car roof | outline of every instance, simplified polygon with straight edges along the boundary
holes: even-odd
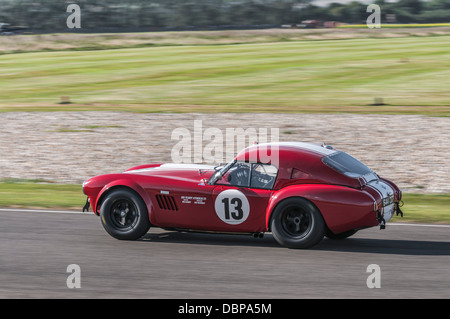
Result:
[[[330,146],[324,145],[326,144],[321,145],[313,143],[303,142],[280,142],[278,143],[269,143],[261,144],[261,146],[266,145],[277,146],[281,149],[287,149],[301,151],[309,151],[317,153],[324,156],[329,155],[337,151],[333,148],[327,148]]]
[[[236,160],[240,161],[269,163],[270,162],[274,163],[274,159],[278,162],[281,160],[284,161],[290,157],[296,157],[307,154],[313,157],[320,158],[337,152],[338,151],[329,146],[303,142],[279,142],[277,143],[273,143],[255,144],[243,150],[236,156]],[[280,157],[278,159],[272,158],[270,160],[271,155]]]

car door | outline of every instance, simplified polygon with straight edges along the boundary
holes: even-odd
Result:
[[[176,187],[172,185],[161,190],[155,195],[155,207],[156,217],[154,223],[163,228],[174,228],[200,230],[209,230],[210,225],[214,224],[215,220],[210,214],[213,209],[212,194],[214,187],[202,181],[195,183],[178,182]]]
[[[234,166],[216,182],[212,197],[212,201],[214,205],[215,225],[210,226],[219,231],[242,232],[262,232],[266,231],[266,209],[272,192],[272,188],[276,179],[277,169],[272,165],[254,163],[236,162]]]

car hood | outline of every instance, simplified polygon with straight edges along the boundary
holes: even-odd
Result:
[[[130,174],[134,174],[150,176],[155,176],[171,178],[184,179],[192,179],[196,180],[203,179],[209,179],[211,175],[215,172],[214,167],[209,165],[191,164],[186,164],[168,163],[166,164],[154,164],[134,167],[127,170],[123,173]]]

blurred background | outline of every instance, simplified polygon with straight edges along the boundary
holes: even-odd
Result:
[[[135,31],[141,28],[159,30],[175,28],[209,28],[218,29],[222,28],[251,27],[259,28],[291,24],[298,24],[305,20],[313,20],[334,21],[346,23],[365,23],[368,16],[366,12],[368,2],[378,4],[383,10],[382,22],[415,23],[430,23],[449,22],[450,10],[450,2],[446,0],[430,0],[426,1],[416,0],[377,0],[373,1],[369,0],[352,1],[346,0],[204,0],[194,1],[172,0],[132,0],[124,2],[116,0],[102,0],[90,1],[86,0],[72,1],[32,0],[1,0],[0,21],[28,26],[30,30],[37,32],[55,32],[64,30],[67,16],[65,13],[67,5],[73,3],[77,4],[82,8],[83,20],[82,30],[89,32],[115,28],[119,31]]]
[[[179,141],[170,139],[173,129],[182,127],[193,131],[193,120],[203,118],[204,128],[279,128],[280,139],[330,144],[359,158],[379,174],[396,181],[410,197],[409,211],[424,212],[423,202],[431,203],[426,210],[435,212],[437,220],[450,219],[447,206],[449,200],[450,104],[450,0],[348,1],[308,0],[289,0],[115,1],[0,0],[0,193],[0,206],[75,207],[84,201],[79,184],[93,175],[122,171],[132,166],[152,162],[170,162],[171,149]],[[366,22],[372,11],[367,12],[369,2],[379,5],[381,28],[368,28]],[[80,28],[70,28],[74,11],[67,10],[70,4],[78,4]]]

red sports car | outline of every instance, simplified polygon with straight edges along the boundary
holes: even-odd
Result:
[[[152,164],[133,167],[122,173],[96,176],[84,182],[82,191],[89,197],[84,210],[91,206],[96,215],[100,215],[103,226],[110,235],[118,239],[135,240],[146,234],[151,226],[170,230],[246,234],[262,237],[264,232],[271,232],[276,241],[283,246],[294,248],[308,248],[320,242],[324,236],[333,239],[341,239],[353,235],[357,230],[379,225],[382,229],[395,212],[402,215],[399,205],[402,194],[398,187],[392,182],[379,176],[358,160],[344,152],[325,145],[306,143],[289,142],[285,143],[256,144],[241,151],[236,158],[224,166],[217,167],[204,165],[178,164]],[[276,158],[267,154],[276,154]]]

